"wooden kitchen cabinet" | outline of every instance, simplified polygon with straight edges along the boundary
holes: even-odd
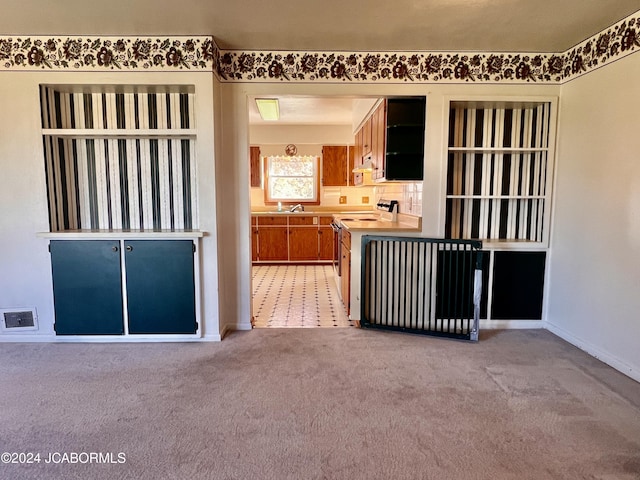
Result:
[[[355,177],[356,173],[352,172],[355,166],[355,151],[356,147],[354,145],[348,147],[348,166],[349,186],[356,186]],[[360,176],[361,178],[361,173]]]
[[[290,262],[294,263],[307,262],[327,263],[333,259],[333,232],[330,226],[332,215],[325,215],[284,214],[280,215],[252,215],[252,259],[253,263],[274,262]]]
[[[323,186],[346,186],[348,181],[348,150],[346,145],[340,146],[332,146],[326,145],[322,147],[322,182]]]
[[[261,261],[284,261],[288,260],[288,230],[286,227],[268,226],[258,226],[258,259]]]
[[[355,140],[356,147],[355,156],[355,166],[361,164],[364,158],[370,154],[374,167],[371,177],[376,181],[392,180],[397,181],[416,181],[423,180],[426,101],[426,97],[391,97],[381,102],[366,120],[360,130],[356,133]],[[362,173],[354,174],[354,185],[360,185],[364,182]]]
[[[367,155],[371,153],[372,149],[372,117],[369,117],[363,125],[362,130],[362,158],[366,157]]]
[[[318,230],[319,242],[319,260],[330,261],[333,259],[333,230],[330,226],[333,217],[324,217],[320,216],[320,225]]]
[[[258,260],[258,232],[257,217],[252,215],[251,220],[251,236],[252,258],[253,263]]]
[[[317,216],[298,215],[289,217],[289,260],[293,262],[300,261],[314,261],[318,260],[318,231]]]
[[[341,258],[340,259],[341,265],[340,269],[341,273],[341,296],[348,316],[350,313],[350,288],[351,278],[350,274],[351,270],[351,233],[343,228],[342,233]]]
[[[261,179],[260,156],[260,148],[257,146],[250,146],[250,187],[261,187]]]
[[[288,260],[288,238],[287,217],[283,215],[275,215],[271,216],[260,216],[257,220],[257,257],[259,261],[284,261]]]
[[[302,227],[290,227],[289,232],[289,260],[293,262],[300,261],[314,261],[318,260],[318,241],[318,228]]]
[[[372,160],[374,167],[372,174],[373,180],[384,178],[385,174],[385,153],[386,131],[386,108],[387,102],[385,100],[378,105],[372,116]]]

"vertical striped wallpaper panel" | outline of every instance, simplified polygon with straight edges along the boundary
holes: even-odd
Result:
[[[195,139],[189,138],[150,138],[127,136],[124,131],[122,137],[96,138],[48,135],[43,136],[51,232],[80,229],[113,229],[117,230],[160,229],[178,230],[198,228],[196,180]],[[93,95],[60,94],[64,102],[57,103],[55,94],[42,90],[43,125],[55,125],[47,128],[87,128],[97,117],[91,112]],[[138,109],[116,109],[112,112],[119,112],[115,117],[117,125],[137,125],[145,129],[152,125],[167,125],[171,121],[167,115],[166,122],[130,116]],[[178,125],[193,126],[188,113],[193,102],[187,98],[177,103],[168,102],[169,109],[178,121]],[[108,103],[121,94],[97,94]],[[103,128],[114,128],[109,114]],[[85,99],[78,108],[73,99]],[[76,123],[76,118],[84,118],[80,123]],[[173,113],[172,106],[177,106],[178,110]],[[49,109],[52,101],[55,109]]]
[[[550,104],[546,103],[530,108],[452,108],[450,112],[447,193],[446,234],[447,238],[467,238],[542,241],[545,209],[550,113]],[[494,149],[490,151],[456,151],[455,147]],[[527,151],[519,151],[515,149],[534,149]]]
[[[57,91],[50,87],[41,86],[42,112],[42,124],[44,129],[112,129],[135,130],[158,129],[195,129],[195,95],[188,93],[101,93],[63,92]]]

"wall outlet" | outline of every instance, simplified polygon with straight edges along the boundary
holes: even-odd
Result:
[[[368,204],[369,202],[369,197],[367,196],[362,196],[362,203],[364,204]]]
[[[347,197],[343,195],[339,197],[339,204],[346,204],[347,202]]]

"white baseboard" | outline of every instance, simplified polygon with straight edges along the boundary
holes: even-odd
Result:
[[[545,328],[544,322],[540,320],[480,320],[480,330],[505,329],[540,329]]]
[[[0,335],[0,343],[40,343],[47,342],[49,343],[56,342],[56,336],[47,334],[20,334],[10,333],[12,334]]]
[[[223,336],[224,335],[218,334],[205,334],[203,338],[204,341],[211,342],[220,342]]]
[[[202,337],[198,335],[143,335],[128,336],[114,335],[75,335],[71,336],[41,335],[12,334],[10,335],[0,335],[0,343],[101,343],[139,343],[146,342],[150,343],[155,342],[212,342],[221,340],[221,336],[217,334],[206,335]]]
[[[559,327],[546,321],[546,329],[585,352],[638,382],[640,382],[640,367],[631,365],[611,354]]]

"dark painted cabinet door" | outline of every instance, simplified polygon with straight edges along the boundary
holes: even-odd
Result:
[[[57,335],[119,335],[124,334],[120,250],[118,241],[104,240],[51,240],[50,245],[52,268],[55,315],[55,330]]]
[[[189,240],[139,240],[125,242],[125,257],[129,334],[194,334],[196,330],[193,242]]]
[[[494,255],[493,292],[491,318],[498,320],[503,319],[508,320],[512,319],[541,320],[542,314],[546,252],[522,252],[496,251]]]

